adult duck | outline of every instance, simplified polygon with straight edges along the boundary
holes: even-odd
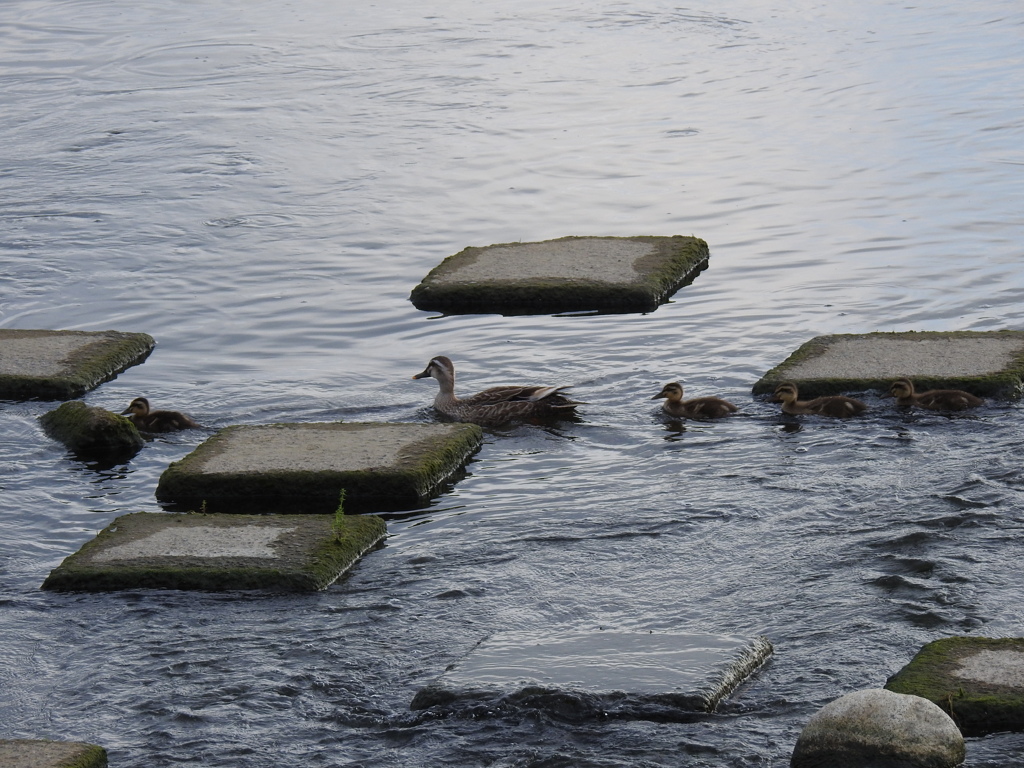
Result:
[[[774,393],[773,402],[782,402],[782,412],[792,415],[810,414],[841,418],[845,418],[858,415],[869,409],[866,404],[856,399],[844,396],[824,396],[804,401],[799,400],[798,386],[791,382],[786,382],[778,386]]]
[[[980,398],[963,390],[930,390],[921,393],[917,393],[911,379],[903,377],[898,379],[891,384],[888,392],[882,395],[883,398],[892,397],[896,399],[896,403],[901,406],[914,406],[931,410],[958,411],[980,406],[984,401]]]
[[[136,397],[122,413],[141,431],[153,433],[159,433],[198,428],[201,426],[190,417],[177,411],[159,410],[151,410],[149,400],[144,397]]]
[[[673,382],[665,385],[659,393],[655,395],[650,399],[666,399],[661,408],[665,413],[676,418],[708,419],[725,417],[738,410],[737,406],[721,398],[710,396],[699,397],[688,400],[683,400],[684,392],[682,384],[678,382]]]
[[[455,369],[451,360],[443,355],[432,358],[422,373],[414,375],[412,379],[435,378],[441,387],[434,401],[435,409],[452,420],[488,425],[533,419],[567,418],[575,415],[575,408],[582,403],[571,400],[562,393],[567,387],[516,385],[492,387],[466,398],[460,398],[455,395]]]

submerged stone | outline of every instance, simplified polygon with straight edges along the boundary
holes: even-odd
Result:
[[[195,510],[244,513],[253,512],[309,513],[334,511],[344,490],[346,511],[413,509],[424,504],[463,468],[483,440],[479,426],[457,423],[288,423],[259,426],[235,426],[220,431],[163,473],[157,486],[156,498]]]
[[[493,313],[512,315],[590,311],[607,312],[652,312],[682,286],[689,284],[707,265],[709,254],[707,242],[693,237],[638,236],[634,237],[567,237],[541,242],[501,244],[482,247],[469,247],[441,262],[413,290],[410,299],[418,309],[452,314]]]
[[[832,701],[812,716],[799,736],[791,761],[792,768],[950,768],[960,765],[965,759],[965,745],[963,737],[949,717],[931,702],[918,696],[896,694],[883,688],[853,692]]]
[[[0,399],[23,399],[66,400],[79,397],[126,369],[143,361],[151,352],[156,342],[147,334],[112,331],[88,332],[81,331],[0,329]]]
[[[125,417],[97,407],[87,405],[80,401],[69,401],[40,417],[40,421],[47,436],[65,444],[78,458],[87,459],[97,458],[104,459],[109,458],[130,459],[143,447],[144,441],[133,423]]]
[[[217,590],[268,589],[312,591],[325,589],[387,535],[384,522],[376,516],[314,515],[251,515],[136,513],[120,517],[50,573],[41,588],[62,591],[104,591],[145,588]]]
[[[921,332],[877,333],[819,336],[805,343],[782,363],[765,374],[752,388],[755,395],[772,393],[779,384],[788,381],[797,383],[802,398],[870,390],[886,391],[895,379],[905,377],[911,378],[919,391],[934,389],[961,389],[982,397],[1016,395],[1024,384],[1024,332],[1016,331],[956,332]]]
[[[0,767],[5,768],[105,768],[108,764],[106,750],[99,746],[80,742],[69,742],[45,740],[15,739],[0,739]]]
[[[926,644],[905,667],[888,680],[885,687],[892,691],[917,695],[928,699],[950,715],[966,736],[978,736],[1001,731],[1024,731],[1024,638],[949,637]]]
[[[773,647],[765,637],[752,640],[708,634],[593,631],[540,636],[529,633],[501,633],[486,639],[429,686],[418,691],[411,704],[412,710],[440,707],[453,710],[483,707],[489,712],[513,709],[542,709],[558,717],[574,720],[600,719],[608,717],[687,722],[699,714],[710,712],[770,657]]]

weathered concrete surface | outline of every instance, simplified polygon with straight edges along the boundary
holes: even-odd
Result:
[[[651,312],[705,268],[710,254],[705,241],[691,237],[638,236],[634,237],[569,237],[540,242],[502,244],[468,248],[448,258],[432,270],[412,292],[410,299],[418,309],[452,314],[495,313],[510,315],[589,311],[614,312]]]
[[[384,522],[376,516],[292,515],[246,515],[135,513],[120,517],[50,573],[41,588],[64,591],[101,591],[146,588],[218,590],[246,589],[319,590],[326,588],[387,535]]]
[[[893,380],[900,377],[911,378],[919,391],[941,388],[961,389],[982,397],[1018,395],[1024,381],[1024,331],[958,332],[902,332],[820,336],[804,344],[782,363],[768,372],[753,387],[754,394],[770,394],[781,382],[794,381],[804,397],[873,390],[887,391]]]
[[[127,368],[142,362],[152,350],[156,342],[148,334],[111,331],[89,332],[80,331],[0,329],[0,399],[18,399],[68,400],[79,397]]]
[[[217,433],[180,461],[173,463],[161,476],[156,493],[158,499],[190,509],[217,512],[333,512],[343,489],[346,493],[345,508],[349,511],[412,509],[427,503],[443,484],[456,475],[483,440],[481,428],[469,424],[392,423],[311,423],[229,427]]]
[[[913,694],[929,699],[950,715],[966,736],[976,736],[1003,731],[1024,731],[1024,638],[949,637],[924,645],[909,664],[888,680],[885,687],[896,692]]]
[[[0,739],[0,768],[104,768],[108,765],[106,751],[101,747],[85,743],[42,740],[14,739],[10,740]]]
[[[832,701],[813,716],[800,734],[791,761],[792,768],[947,768],[954,768],[965,760],[965,746],[963,737],[950,717],[928,700],[915,696],[898,694],[882,689],[856,691]]]
[[[66,445],[78,458],[87,459],[95,458],[130,459],[143,447],[144,441],[133,423],[124,417],[98,407],[88,406],[80,401],[69,401],[40,417],[40,422],[48,436]]]
[[[490,712],[513,709],[544,709],[559,717],[576,720],[610,717],[664,721],[691,721],[697,714],[709,712],[769,658],[773,649],[766,637],[752,640],[710,634],[591,631],[542,636],[529,633],[501,633],[486,639],[433,683],[418,692],[411,703],[411,709],[481,707]]]

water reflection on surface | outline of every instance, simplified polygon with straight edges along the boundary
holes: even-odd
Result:
[[[409,379],[435,353],[454,358],[462,392],[515,381],[568,384],[587,405],[581,423],[493,430],[463,479],[426,511],[391,517],[389,542],[322,595],[189,594],[53,595],[37,591],[47,573],[120,513],[160,510],[152,495],[161,471],[203,439],[202,432],[158,437],[130,462],[101,470],[72,461],[36,424],[49,403],[0,404],[0,482],[6,503],[0,553],[4,736],[80,739],[108,746],[112,763],[276,764],[282,755],[327,765],[782,765],[809,714],[841,693],[882,684],[927,641],[952,634],[1020,635],[1022,471],[1014,457],[1024,434],[1018,403],[991,403],[968,417],[898,412],[869,395],[870,414],[848,422],[782,417],[776,405],[750,398],[751,384],[812,335],[879,330],[1022,329],[1019,17],[1008,1],[914,7],[881,3],[776,7],[753,1],[703,8],[592,2],[567,6],[403,3],[338,9],[328,4],[49,2],[17,0],[0,5],[0,91],[5,107],[0,168],[0,323],[6,327],[144,331],[159,341],[152,357],[84,398],[112,410],[141,394],[211,425],[321,420],[426,421],[433,394]],[[778,656],[714,716],[693,724],[604,723],[568,725],[533,715],[435,720],[407,709],[413,694],[486,635],[500,631],[598,628],[768,635]],[[437,262],[465,246],[584,235],[697,234],[712,246],[708,271],[652,314],[569,317],[429,316],[408,304],[409,290]],[[742,412],[718,423],[666,424],[648,396],[676,378],[692,392],[729,398]],[[1015,765],[1024,741],[1009,734],[970,740],[968,765]]]

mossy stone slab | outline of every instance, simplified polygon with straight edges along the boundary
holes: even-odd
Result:
[[[46,434],[65,445],[79,458],[113,458],[130,459],[143,447],[144,441],[134,424],[123,416],[76,400],[67,402],[40,417],[40,421]]]
[[[523,632],[499,633],[480,642],[465,658],[449,667],[441,677],[416,693],[410,707],[415,710],[437,707],[447,710],[478,708],[491,713],[519,709],[542,709],[573,720],[615,718],[689,722],[698,714],[712,712],[721,701],[768,660],[774,649],[765,637],[749,639],[702,633],[665,633],[592,631],[540,635]]]
[[[223,429],[166,470],[159,479],[156,498],[192,510],[245,513],[271,511],[283,513],[333,512],[344,489],[346,511],[378,511],[412,509],[426,504],[445,482],[455,477],[482,442],[482,430],[476,425],[457,423],[290,423],[256,426],[237,426]]]
[[[652,312],[706,267],[709,256],[708,244],[699,238],[679,236],[638,236],[634,237],[569,237],[539,242],[498,244],[484,247],[469,247],[441,262],[413,290],[410,299],[418,309],[453,314],[495,313],[514,315],[591,311],[611,313]]]
[[[80,742],[20,739],[0,739],[0,768],[105,768],[108,764],[106,750],[99,746]]]
[[[1024,638],[950,637],[931,642],[924,646],[906,666],[887,681],[885,688],[898,693],[913,694],[930,700],[950,715],[965,736],[978,736],[1001,731],[1024,731]]]
[[[82,331],[0,329],[0,399],[17,400],[33,399],[50,400],[67,400],[79,397],[126,369],[143,361],[151,352],[156,342],[148,334],[111,331],[88,332]]]
[[[62,591],[105,591],[145,588],[215,590],[272,589],[307,591],[324,590],[386,536],[386,526],[381,518],[369,515],[260,515],[136,513],[120,517],[50,573],[41,588]]]
[[[919,391],[941,388],[961,389],[982,397],[1006,397],[1018,394],[1024,382],[1024,331],[1002,331],[982,332],[956,331],[951,332],[885,332],[818,336],[805,343],[782,363],[765,374],[752,388],[755,395],[772,393],[779,384],[789,380],[797,384],[802,398],[872,390],[887,391],[894,379],[910,377]]]

